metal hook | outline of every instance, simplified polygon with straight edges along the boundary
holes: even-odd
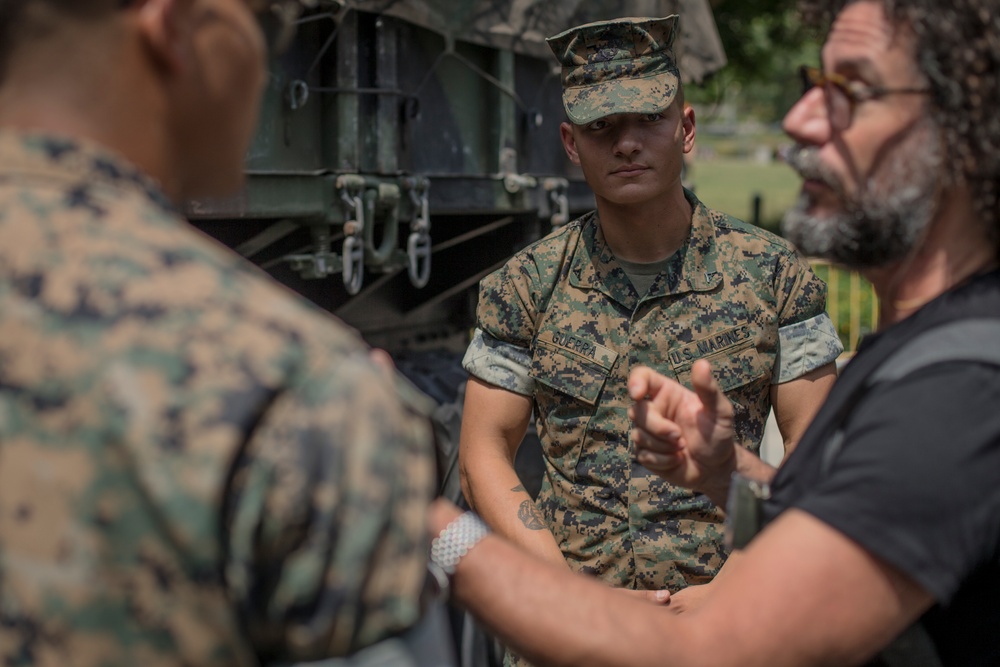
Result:
[[[411,225],[412,232],[408,238],[407,246],[408,272],[411,283],[419,289],[425,287],[429,281],[431,266],[431,247],[429,209],[429,183],[422,181],[412,185],[409,189],[409,196],[414,208],[414,215]]]
[[[364,266],[364,248],[359,239],[354,236],[348,236],[344,241],[342,255],[343,259],[342,278],[347,292],[352,296],[358,294],[362,287]]]

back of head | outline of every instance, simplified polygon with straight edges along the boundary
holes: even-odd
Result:
[[[657,113],[667,108],[676,97],[680,86],[680,78],[673,46],[677,31],[677,15],[663,18],[624,18],[590,23],[572,28],[548,39],[548,43],[562,66],[563,102],[569,120],[578,126],[615,113]]]
[[[243,159],[256,127],[258,105],[265,83],[267,46],[254,10],[263,4],[234,0],[219,2],[111,0],[0,0],[0,125],[6,130],[64,136],[97,143],[122,157],[154,179],[173,200],[231,194],[242,184]]]
[[[827,22],[843,7],[856,1],[871,1],[881,3],[888,17],[900,26],[911,26],[916,38],[916,64],[930,88],[929,115],[941,134],[945,151],[944,169],[947,182],[967,186],[973,198],[973,204],[982,223],[986,225],[1000,251],[1000,217],[996,214],[1000,201],[1000,96],[1000,2],[996,0],[954,0],[944,3],[939,0],[801,0],[802,10],[815,21]]]
[[[11,54],[22,44],[46,38],[60,22],[67,19],[84,20],[94,20],[109,14],[124,4],[122,0],[0,0],[0,82],[4,78]]]

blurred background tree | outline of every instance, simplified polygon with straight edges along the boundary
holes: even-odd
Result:
[[[701,86],[691,88],[689,98],[703,114],[703,120],[710,121],[717,116],[757,120],[763,123],[777,123],[800,95],[801,85],[797,73],[799,64],[818,65],[820,37],[816,30],[803,26],[796,8],[796,0],[713,0],[711,4],[729,64]]]

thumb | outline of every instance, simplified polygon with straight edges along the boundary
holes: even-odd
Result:
[[[722,405],[729,403],[714,377],[709,362],[705,360],[699,360],[692,366],[692,382],[693,388],[707,413],[714,415],[718,414]]]

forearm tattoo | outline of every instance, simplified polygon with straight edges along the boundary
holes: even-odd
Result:
[[[518,517],[526,528],[530,530],[545,530],[546,526],[531,500],[525,500],[520,504],[518,512]]]

